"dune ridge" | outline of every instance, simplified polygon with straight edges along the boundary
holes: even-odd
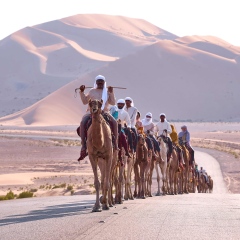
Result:
[[[132,97],[137,107],[143,115],[150,110],[153,114],[154,119],[158,120],[160,112],[165,112],[169,119],[175,120],[206,121],[240,121],[239,104],[238,89],[240,89],[240,48],[232,45],[223,40],[213,36],[191,36],[179,37],[153,25],[145,20],[116,16],[93,14],[82,14],[46,23],[41,24],[18,31],[0,42],[0,53],[3,53],[10,58],[0,59],[3,76],[1,80],[3,87],[0,93],[1,98],[4,102],[1,114],[0,125],[32,125],[36,126],[53,125],[77,125],[86,109],[81,102],[79,96],[74,99],[74,89],[83,84],[93,86],[95,75],[102,74],[106,77],[108,85],[128,87],[126,91],[116,90],[116,98]],[[9,67],[14,51],[20,56],[14,59],[17,68],[12,72]]]

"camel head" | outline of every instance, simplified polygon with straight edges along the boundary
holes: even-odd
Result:
[[[96,113],[100,113],[102,110],[101,109],[103,101],[101,98],[101,101],[100,101],[96,99],[93,100],[89,99],[89,104],[90,112],[95,114]]]
[[[143,135],[141,134],[139,134],[138,137],[138,142],[141,146],[142,145],[145,143],[145,139]]]
[[[157,141],[161,144],[161,142],[163,142],[164,137],[165,136],[161,135],[157,137]]]

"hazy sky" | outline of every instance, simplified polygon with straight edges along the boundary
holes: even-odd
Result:
[[[119,15],[136,18],[144,19],[161,28],[179,36],[194,35],[212,35],[218,37],[235,45],[240,46],[240,38],[239,29],[240,17],[238,4],[240,0],[1,0],[0,9],[0,40],[14,32],[22,28],[78,14],[89,13],[98,13],[114,15]]]

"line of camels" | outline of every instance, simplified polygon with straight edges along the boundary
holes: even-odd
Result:
[[[152,197],[151,191],[153,170],[156,168],[158,189],[156,195],[177,194],[187,193],[196,191],[201,192],[212,192],[213,188],[213,181],[209,175],[210,184],[206,182],[206,178],[202,175],[200,177],[196,177],[189,164],[190,160],[190,156],[187,149],[183,146],[185,165],[183,171],[179,171],[179,164],[177,152],[173,148],[172,156],[167,163],[167,146],[162,137],[158,138],[160,146],[160,153],[164,163],[157,157],[153,157],[151,151],[148,151],[143,134],[139,135],[137,145],[136,151],[131,158],[126,157],[123,150],[122,155],[124,162],[123,166],[118,160],[118,150],[113,150],[111,131],[110,127],[106,122],[101,113],[102,101],[89,99],[89,106],[92,117],[92,123],[87,132],[87,145],[88,153],[94,175],[94,184],[96,191],[96,200],[92,212],[99,212],[103,210],[107,210],[115,204],[121,204],[125,200],[132,200],[135,198],[141,198]],[[135,183],[134,191],[132,194],[132,178],[133,172]],[[98,174],[98,167],[100,171],[100,180]],[[162,183],[162,187],[160,190],[160,179]]]

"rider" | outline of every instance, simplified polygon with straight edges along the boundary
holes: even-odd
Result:
[[[205,168],[204,170],[202,166],[199,171],[200,176],[203,175],[204,176],[207,183],[209,183],[208,178],[207,171],[206,173]]]
[[[106,84],[105,77],[101,75],[97,75],[95,79],[94,88],[91,89],[88,94],[84,94],[85,86],[86,85],[81,85],[80,88],[80,95],[83,105],[87,105],[90,99],[94,99],[103,100],[102,108],[102,112],[103,116],[109,123],[111,127],[113,134],[114,138],[113,139],[113,144],[115,149],[118,149],[118,145],[117,142],[118,136],[117,132],[118,132],[116,120],[109,113],[109,109],[108,111],[109,104],[111,105],[115,105],[115,96],[113,92],[113,87],[109,86],[110,87],[106,87]],[[86,115],[85,113],[80,124],[80,130],[78,127],[77,131],[80,137],[82,142],[82,146],[80,154],[78,161],[82,160],[88,155],[87,150],[86,142],[87,134],[87,124],[89,121],[91,117],[91,115],[88,107]]]
[[[135,127],[136,127],[138,135],[139,134],[143,134],[144,132],[143,125],[141,119],[141,115],[139,111],[137,113],[136,119],[136,123]]]
[[[142,123],[144,130],[145,135],[147,136],[146,141],[149,149],[153,150],[153,153],[156,158],[155,151],[158,152],[158,155],[161,156],[160,153],[160,147],[158,143],[153,134],[154,134],[155,125],[152,121],[152,113],[148,112],[145,116],[145,117],[146,118],[142,119]],[[153,141],[154,149],[151,143]]]
[[[161,113],[160,116],[160,120],[156,125],[156,132],[157,136],[159,136],[163,135],[164,131],[166,131],[167,135],[165,139],[164,140],[167,144],[168,145],[168,149],[167,160],[169,161],[170,158],[172,153],[172,142],[169,136],[169,135],[172,131],[171,127],[169,123],[166,119],[166,115],[163,113]]]
[[[127,135],[128,135],[130,146],[131,150],[135,150],[133,151],[136,152],[137,138],[137,134],[135,124],[136,126],[136,119],[137,113],[138,111],[136,107],[135,108],[133,102],[132,98],[128,97],[126,97],[125,100],[126,105],[125,105],[124,109],[129,115],[131,123],[131,131],[128,131]],[[133,132],[134,139],[132,138],[132,134]]]
[[[184,125],[181,127],[182,131],[178,134],[179,141],[181,145],[181,141],[183,145],[184,144],[190,153],[191,156],[191,160],[190,164],[191,166],[194,162],[194,151],[191,145],[190,144],[190,134],[188,130],[187,131],[187,127],[188,126]]]
[[[130,158],[131,158],[131,155],[129,154],[127,141],[125,133],[123,129],[125,124],[129,130],[131,127],[131,125],[130,118],[128,114],[123,108],[125,104],[125,100],[123,99],[119,99],[117,102],[117,109],[116,107],[117,113],[117,118],[114,119],[116,119],[118,123],[118,127],[119,141],[118,140],[119,147],[122,145],[125,151],[125,155]],[[121,163],[122,163],[121,147],[120,150],[118,153],[119,159]],[[115,107],[114,105],[111,109],[114,107]],[[113,114],[111,115],[114,115],[114,111]],[[111,113],[111,110],[110,111]]]
[[[183,164],[184,160],[182,156],[183,156],[182,150],[179,144],[178,140],[178,136],[175,126],[172,124],[170,124],[172,131],[170,134],[170,137],[172,141],[173,145],[174,148],[175,146],[176,152],[177,150],[180,166],[182,170],[183,168]]]

